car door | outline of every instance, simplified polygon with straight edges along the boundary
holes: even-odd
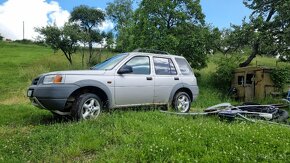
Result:
[[[164,104],[168,102],[171,92],[174,86],[180,83],[179,75],[177,73],[176,68],[171,58],[155,57],[153,57],[154,68],[155,72],[155,83],[154,102],[156,104]]]
[[[120,74],[116,73],[115,78],[115,102],[117,106],[123,106],[138,105],[151,104],[153,103],[154,89],[154,82],[153,77],[151,74],[150,56],[135,56],[130,59],[130,60],[126,62],[123,66],[128,66],[132,67],[133,72],[125,74]]]

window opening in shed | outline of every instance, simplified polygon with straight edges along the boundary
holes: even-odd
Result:
[[[246,84],[253,84],[254,78],[254,74],[247,74],[246,77]]]
[[[244,83],[244,76],[238,76],[238,85],[243,85]]]

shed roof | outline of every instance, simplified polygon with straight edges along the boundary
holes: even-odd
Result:
[[[261,66],[249,66],[247,67],[241,67],[236,69],[235,72],[237,73],[238,72],[253,71],[268,70],[272,70],[272,68]]]

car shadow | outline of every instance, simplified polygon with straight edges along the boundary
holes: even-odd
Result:
[[[59,116],[51,114],[37,114],[39,115],[28,116],[30,117],[25,117],[26,120],[25,121],[30,125],[50,125],[66,123],[74,123],[78,122],[71,117],[65,116]],[[136,112],[145,112],[154,111],[158,111],[163,108],[157,107],[148,107],[143,106],[141,107],[128,107],[120,108],[105,110],[102,111],[103,114],[112,114],[116,113],[133,111]]]
[[[30,125],[50,125],[64,123],[68,123],[73,122],[73,119],[72,118],[57,116],[50,114],[52,115],[40,115],[32,117],[28,120]]]

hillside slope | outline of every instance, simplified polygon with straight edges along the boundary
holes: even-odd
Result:
[[[241,161],[250,162],[259,161],[268,162],[272,161],[281,162],[287,162],[290,157],[290,127],[258,123],[236,122],[221,122],[218,118],[210,117],[187,117],[167,115],[156,110],[147,110],[140,108],[136,110],[126,109],[102,113],[98,119],[84,122],[74,122],[56,119],[47,111],[38,109],[29,104],[24,92],[32,79],[39,74],[50,71],[66,69],[81,69],[80,56],[76,56],[74,67],[69,66],[64,57],[60,53],[54,54],[52,50],[42,46],[0,43],[0,111],[0,162],[99,162],[167,162],[171,161],[182,162],[192,162],[196,161],[211,162],[232,162]],[[196,111],[211,105],[222,102],[231,101],[224,98],[220,92],[207,85],[206,81],[209,73],[214,71],[215,66],[211,61],[209,67],[200,72],[202,77],[199,82],[201,90],[197,101],[193,104],[192,111]]]

